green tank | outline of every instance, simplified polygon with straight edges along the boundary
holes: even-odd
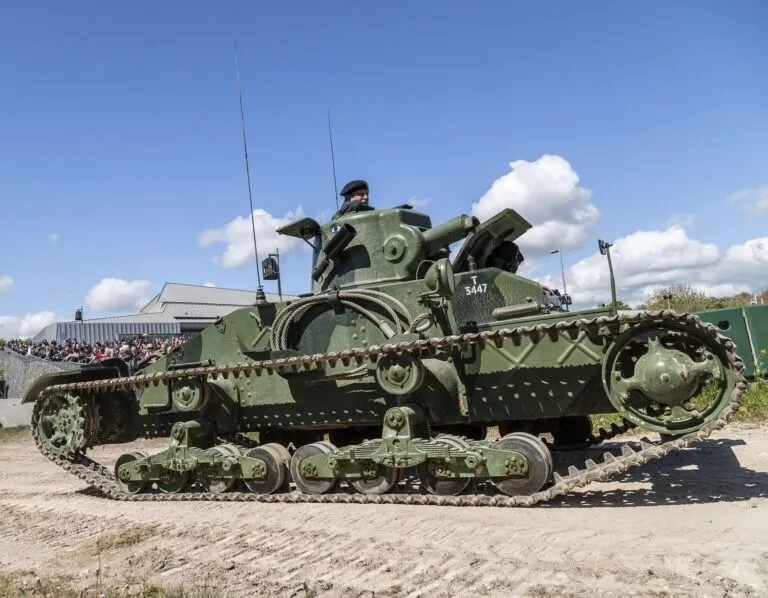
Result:
[[[599,309],[568,311],[566,298],[516,273],[523,258],[515,241],[532,226],[509,208],[483,223],[464,214],[433,228],[430,216],[406,206],[351,214],[322,225],[307,217],[277,230],[312,246],[311,293],[274,304],[261,300],[221,318],[169,354],[134,373],[118,358],[37,379],[23,400],[34,403],[31,430],[40,452],[108,497],[121,500],[250,500],[272,502],[361,502],[456,505],[527,506],[559,496],[683,448],[722,427],[737,410],[746,385],[734,343],[694,315],[663,311],[617,312],[612,271],[613,304]],[[558,471],[558,455],[600,443],[638,426],[659,440],[627,440],[598,458]],[[109,468],[88,457],[88,448],[148,438],[168,438],[167,447],[155,454],[127,451]],[[593,435],[590,414],[618,414],[617,423]],[[609,245],[599,242],[610,269]],[[448,247],[462,241],[453,260]]]

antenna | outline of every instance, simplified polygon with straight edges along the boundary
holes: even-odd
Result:
[[[333,145],[331,127],[330,110],[327,110],[328,130],[329,134],[330,148],[332,164],[334,185],[335,197],[337,211],[339,207],[338,198],[339,197],[338,192],[336,176],[335,161]]]
[[[261,282],[257,245],[252,195],[250,171],[248,157],[246,135],[243,105],[243,96],[240,81],[237,47],[236,41],[234,45],[235,53],[236,77],[238,89],[240,109],[241,122],[248,189],[251,218],[257,275],[258,284],[256,292],[256,304],[263,304],[267,303]]]

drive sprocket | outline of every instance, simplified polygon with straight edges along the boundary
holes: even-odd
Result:
[[[603,384],[610,401],[622,416],[637,425],[661,434],[678,435],[694,432],[717,418],[730,401],[729,389],[734,385],[734,374],[722,345],[700,328],[680,321],[643,323],[624,332],[610,345],[603,363]]]

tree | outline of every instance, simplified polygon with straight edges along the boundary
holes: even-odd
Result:
[[[617,310],[631,310],[632,308],[627,304],[623,301],[617,299]]]
[[[717,300],[708,296],[702,291],[695,289],[690,284],[680,283],[667,287],[658,289],[652,292],[646,303],[638,307],[641,309],[652,310],[671,309],[680,312],[695,312],[713,308],[717,304]]]
[[[714,297],[694,288],[690,284],[680,283],[671,286],[655,290],[644,304],[638,306],[638,309],[650,310],[671,309],[680,312],[693,312],[731,307],[741,307],[750,305],[754,296],[757,295],[758,302],[768,303],[768,290],[755,293],[743,292],[732,296]]]

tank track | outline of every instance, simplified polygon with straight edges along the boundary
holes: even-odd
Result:
[[[122,378],[53,385],[42,390],[33,409],[31,432],[39,450],[49,459],[110,499],[122,501],[186,501],[190,500],[277,503],[353,503],[514,507],[532,506],[562,496],[596,481],[605,481],[632,468],[663,458],[672,452],[686,448],[724,427],[738,410],[747,385],[743,374],[744,364],[737,354],[735,343],[720,333],[715,325],[703,322],[693,314],[663,310],[616,315],[491,331],[408,341],[400,343],[351,349],[339,352],[301,356],[265,361],[193,368],[176,371],[134,375]],[[92,392],[102,390],[135,389],[159,384],[176,378],[235,375],[253,372],[258,374],[309,369],[328,363],[375,360],[378,355],[403,351],[411,352],[417,355],[490,342],[501,343],[505,340],[527,337],[540,338],[545,335],[605,327],[616,330],[620,325],[675,321],[706,333],[722,347],[728,360],[727,366],[733,369],[735,384],[727,405],[718,418],[696,431],[656,443],[644,438],[638,441],[641,449],[636,450],[627,444],[622,445],[620,454],[604,453],[600,463],[587,459],[584,468],[569,467],[567,475],[553,474],[553,482],[549,487],[529,495],[510,496],[506,495],[466,494],[451,496],[396,491],[379,495],[363,494],[344,488],[325,494],[304,494],[296,491],[268,494],[235,491],[216,493],[198,491],[173,494],[152,493],[130,494],[120,490],[111,471],[80,452],[62,458],[46,450],[36,433],[42,398],[53,393],[79,391]],[[600,442],[634,427],[630,424],[602,432],[594,440]],[[246,437],[238,434],[227,438],[245,447],[255,445]]]

